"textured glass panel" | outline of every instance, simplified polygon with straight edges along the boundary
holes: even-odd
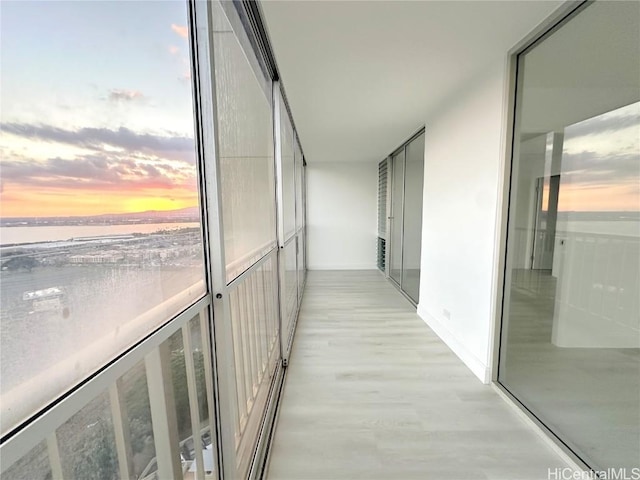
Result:
[[[41,442],[28,453],[17,461],[3,472],[1,476],[3,480],[52,480],[52,475],[48,457],[46,442]]]
[[[283,211],[284,241],[288,240],[294,233],[296,228],[296,221],[295,168],[294,137],[293,128],[283,100],[280,100],[281,142],[282,182],[283,202],[282,207]]]
[[[92,401],[57,429],[56,433],[64,480],[88,480],[117,479],[120,477],[109,398],[107,393],[105,392]]]
[[[390,244],[391,248],[390,257],[390,276],[400,285],[402,278],[402,246],[403,216],[404,186],[404,150],[392,157],[392,182],[391,205],[391,240]]]
[[[2,6],[2,38],[0,167],[2,174],[0,233],[0,400],[3,406],[0,431],[6,432],[205,293],[195,149],[186,2],[4,2]]]
[[[637,61],[640,56],[640,4],[636,2],[594,2],[520,57],[511,195],[499,381],[594,470],[627,467],[628,476],[640,463],[640,188],[640,80]]]
[[[148,388],[144,362],[140,362],[121,378],[120,388],[123,394],[126,414],[126,426],[129,430],[133,468],[136,478],[145,478],[157,470],[157,465]]]
[[[275,192],[273,162],[273,139],[271,98],[267,97],[226,18],[221,13],[216,21],[220,24],[214,32],[215,76],[217,91],[218,132],[221,176],[227,281],[231,281],[274,246],[276,241],[275,210]]]
[[[424,165],[424,147],[425,138],[423,133],[406,146],[405,177],[405,189],[403,233],[402,276],[402,288],[417,304],[419,299],[420,271],[422,227],[423,187]]]

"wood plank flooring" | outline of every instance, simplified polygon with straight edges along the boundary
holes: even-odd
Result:
[[[548,470],[568,466],[490,387],[482,384],[421,320],[407,300],[376,271],[310,271],[308,278],[274,438],[268,474],[269,480],[404,479],[470,480],[474,479],[541,480],[548,478]]]

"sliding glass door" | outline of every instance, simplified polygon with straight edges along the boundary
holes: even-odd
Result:
[[[402,266],[402,280],[401,284],[404,291],[417,303],[419,298],[422,224],[423,188],[424,156],[424,133],[411,141],[406,147],[404,198],[403,245]]]
[[[402,280],[403,229],[404,200],[405,160],[404,148],[391,157],[391,162],[393,175],[392,179],[391,200],[391,216],[390,261],[390,266],[389,275],[397,284],[401,284]]]
[[[640,465],[640,72],[637,61],[640,56],[640,4],[636,2],[597,2],[588,4],[519,55],[512,166],[499,371],[498,382],[585,463],[596,470],[627,467],[627,474]]]
[[[413,138],[391,156],[390,161],[392,174],[391,187],[390,226],[390,261],[389,276],[407,295],[413,302],[418,303],[419,297],[422,221],[424,158],[424,131]]]

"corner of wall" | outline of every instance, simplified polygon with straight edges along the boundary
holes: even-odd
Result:
[[[438,320],[430,314],[419,304],[417,308],[417,313],[434,332],[449,348],[471,371],[483,384],[490,384],[492,376],[491,368],[484,363],[475,356],[454,333],[449,330],[445,324]]]

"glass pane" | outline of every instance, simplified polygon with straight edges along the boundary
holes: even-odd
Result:
[[[198,406],[200,423],[200,435],[201,447],[203,451],[203,457],[205,474],[209,475],[215,471],[215,428],[211,426],[216,424],[210,421],[209,407],[212,400],[207,396],[214,393],[212,391],[208,394],[207,385],[207,375],[211,375],[211,368],[207,366],[210,365],[211,359],[208,355],[208,349],[203,348],[208,341],[208,331],[206,317],[198,315],[189,322],[191,338],[192,352],[195,371]],[[194,465],[189,470],[195,470]],[[212,376],[210,380],[212,383]]]
[[[284,241],[288,240],[295,233],[296,225],[296,219],[295,168],[294,137],[293,128],[283,100],[280,100],[281,124],[281,151],[282,173],[283,209]]]
[[[123,393],[126,412],[126,420],[130,435],[133,470],[137,478],[145,478],[157,471],[156,455],[147,381],[144,362],[140,362],[121,378],[120,388]]]
[[[296,185],[296,224],[297,240],[297,266],[298,272],[297,276],[298,298],[301,298],[303,287],[303,235],[301,232],[303,228],[304,211],[303,196],[304,189],[305,187],[303,179],[303,158],[301,149],[297,141],[295,143],[295,163]]]
[[[392,157],[392,182],[391,205],[391,229],[390,262],[390,277],[400,285],[402,278],[402,245],[403,215],[404,189],[404,150]]]
[[[297,238],[298,249],[297,254],[297,268],[298,272],[297,276],[298,294],[298,299],[302,298],[304,287],[304,254],[303,256],[304,248],[304,232],[302,229]]]
[[[588,464],[596,470],[639,467],[640,435],[640,234],[640,79],[637,60],[640,56],[640,4],[636,2],[595,2],[581,11],[551,35],[520,56],[516,130],[511,195],[499,381]]]
[[[0,167],[2,171],[0,234],[0,390],[3,406],[0,431],[6,432],[205,293],[195,150],[186,2],[4,2],[2,6],[2,39]]]
[[[88,480],[115,479],[120,477],[109,398],[106,392],[92,401],[57,429],[56,433],[64,479]]]
[[[267,96],[222,10],[217,8],[216,20],[218,24],[214,33],[215,75],[217,95],[218,132],[222,188],[222,198],[227,276],[229,283],[275,245],[276,239],[275,212],[275,191],[273,161],[273,136],[271,98]]]
[[[302,228],[303,208],[302,202],[303,194],[302,172],[303,168],[303,158],[301,149],[297,141],[295,143],[295,185],[296,195],[295,200],[296,204],[295,209],[295,215],[296,231],[298,231]]]
[[[196,384],[198,400],[199,414],[200,419],[204,427],[208,428],[209,413],[205,379],[205,357],[202,345],[202,333],[199,315],[189,322],[189,327],[191,335],[192,349],[191,353],[193,357],[196,379]],[[208,443],[211,443],[210,433]]]
[[[404,220],[402,266],[402,288],[417,304],[419,300],[420,272],[422,225],[423,190],[425,137],[423,133],[406,146],[405,181]]]
[[[35,447],[28,453],[2,472],[2,480],[52,480],[52,475],[47,450],[46,442],[43,441]]]
[[[188,390],[185,357],[185,353],[182,335],[182,331],[178,330],[167,341],[169,345],[170,353],[171,377],[175,402],[178,436],[182,465],[185,473],[189,470],[195,459],[195,453],[196,443],[192,435],[191,414],[189,403],[189,394]]]

